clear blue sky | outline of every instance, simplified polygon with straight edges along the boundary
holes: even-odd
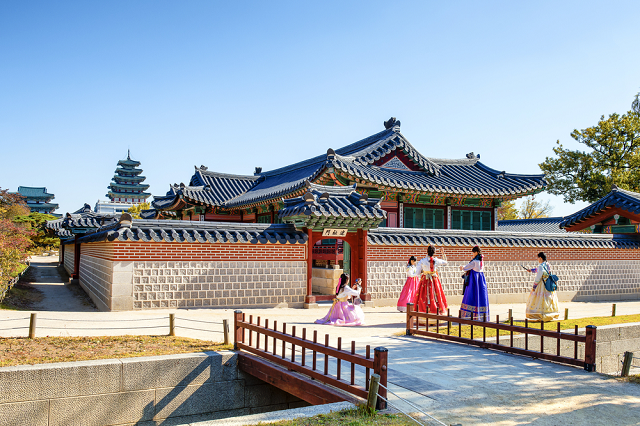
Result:
[[[255,167],[276,168],[337,148],[380,131],[385,120],[394,115],[402,121],[402,132],[425,156],[459,159],[472,150],[490,167],[515,173],[540,173],[539,166],[558,140],[572,148],[571,130],[594,125],[602,114],[627,111],[640,86],[640,1],[538,1],[534,2],[460,1],[335,1],[218,2],[210,1],[1,1],[0,7],[0,187],[16,190],[18,185],[45,186],[56,195],[60,214],[104,198],[118,160],[126,157],[127,148],[141,164],[153,194],[164,195],[170,183],[188,182],[195,165],[205,164],[210,170],[251,175]],[[541,195],[555,205],[554,215],[569,215],[582,205],[563,205],[561,198]]]

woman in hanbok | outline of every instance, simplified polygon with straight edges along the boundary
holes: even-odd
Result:
[[[364,313],[358,305],[349,302],[349,298],[359,298],[361,289],[356,283],[353,288],[348,285],[350,277],[346,274],[342,274],[339,280],[339,284],[336,290],[336,296],[328,313],[324,318],[316,320],[315,323],[322,324],[327,324],[339,326],[358,326],[364,324]]]
[[[417,311],[426,313],[441,314],[445,313],[448,307],[446,299],[439,276],[437,272],[437,267],[447,265],[447,261],[434,257],[435,249],[431,244],[427,249],[428,256],[423,259],[419,262],[419,267],[421,271],[421,277],[415,301],[415,306]]]
[[[421,271],[421,267],[417,264],[417,260],[415,256],[411,256],[406,267],[406,271],[407,279],[404,286],[397,303],[397,310],[401,312],[406,312],[406,303],[414,303],[420,279]]]
[[[461,266],[460,269],[466,271],[465,278],[465,286],[463,298],[460,309],[462,318],[467,319],[472,319],[483,320],[484,318],[489,319],[489,306],[487,285],[483,270],[483,256],[480,248],[476,246],[471,250],[476,256],[465,266]]]
[[[533,288],[529,295],[526,305],[526,318],[536,321],[550,321],[559,318],[558,298],[556,291],[550,292],[546,289],[544,282],[551,274],[551,266],[547,263],[547,259],[544,252],[538,253],[538,267],[527,270],[532,273],[536,273]]]

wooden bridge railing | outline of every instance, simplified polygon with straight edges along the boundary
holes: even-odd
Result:
[[[406,317],[406,334],[425,336],[440,339],[459,342],[486,348],[533,357],[570,365],[581,366],[587,371],[595,371],[596,349],[596,327],[591,325],[586,327],[586,335],[579,335],[577,324],[573,334],[560,332],[560,323],[557,323],[557,330],[544,330],[544,323],[541,323],[541,329],[529,328],[527,319],[524,327],[513,325],[513,318],[509,318],[509,324],[501,323],[497,315],[495,323],[487,320],[486,316],[481,320],[464,319],[460,317],[460,311],[458,317],[451,316],[449,311],[444,315],[415,312],[414,304],[408,303]],[[556,339],[556,354],[544,352],[544,338]],[[573,342],[573,357],[561,355],[561,341]],[[540,351],[529,349],[529,335],[540,336]],[[524,335],[524,348],[514,346],[514,333]],[[497,330],[495,341],[487,341],[486,329],[493,329]],[[509,332],[508,337],[509,341],[508,345],[500,343],[500,330]],[[462,325],[470,325],[470,337],[461,337]],[[578,343],[584,343],[584,359],[579,359]],[[457,336],[450,334],[452,324],[459,325]],[[475,339],[474,332],[475,327],[482,332],[482,341],[479,335]],[[429,320],[434,320],[435,330],[430,330]],[[421,328],[420,319],[425,319],[426,324],[424,328]],[[440,332],[441,327],[446,327],[446,334]]]
[[[303,327],[301,337],[296,337],[296,326],[291,327],[291,334],[287,334],[287,323],[282,323],[282,331],[278,331],[277,320],[269,329],[269,320],[265,319],[263,325],[259,316],[254,324],[252,314],[246,322],[245,314],[240,311],[234,311],[234,349],[248,352],[290,370],[294,371],[363,399],[367,399],[371,373],[379,374],[382,386],[377,393],[386,399],[388,350],[381,347],[374,349],[373,359],[371,355],[370,345],[366,346],[364,356],[356,353],[356,344],[353,340],[348,350],[342,349],[342,337],[337,338],[337,347],[329,346],[329,335],[325,334],[323,343],[319,343],[317,330],[314,330],[310,341],[307,336],[307,329]],[[356,366],[364,367],[364,386],[356,384]],[[329,357],[334,357],[337,365],[335,375],[329,372]],[[347,381],[343,376],[343,362],[351,364],[347,375]],[[386,409],[386,402],[379,397],[377,409]],[[323,359],[319,360],[319,353]]]

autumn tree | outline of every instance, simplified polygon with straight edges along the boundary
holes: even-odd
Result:
[[[0,294],[4,294],[4,290],[7,286],[9,281],[20,269],[21,263],[27,259],[28,255],[28,250],[31,245],[30,237],[34,234],[22,224],[16,223],[13,221],[17,216],[29,214],[29,210],[22,196],[10,193],[6,190],[0,189]]]
[[[586,150],[573,150],[565,149],[559,140],[553,151],[557,157],[548,157],[539,165],[548,183],[547,190],[551,194],[562,195],[567,202],[574,203],[579,200],[593,202],[606,195],[614,183],[620,188],[636,191],[640,190],[640,93],[637,93],[633,102],[631,110],[622,115],[615,113],[606,118],[602,115],[597,125],[581,130],[574,130],[571,134],[572,138],[587,148]]]
[[[531,195],[524,198],[522,204],[521,204],[518,218],[523,219],[533,219],[544,218],[549,217],[553,209],[548,200],[545,202],[538,200],[536,200],[535,195]]]
[[[151,208],[150,203],[148,202],[144,202],[135,205],[131,207],[126,211],[131,214],[132,218],[137,219],[141,219],[141,218],[140,214],[142,210],[146,210]]]
[[[497,216],[498,220],[511,220],[518,219],[518,211],[515,205],[515,200],[511,200],[507,201],[503,201],[497,211]]]

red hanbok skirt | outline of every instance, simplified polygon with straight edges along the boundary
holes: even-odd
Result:
[[[415,305],[417,312],[440,314],[446,313],[448,306],[442,287],[442,285],[437,274],[432,275],[422,275],[416,296]]]

